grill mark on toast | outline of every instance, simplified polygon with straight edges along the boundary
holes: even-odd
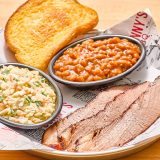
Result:
[[[5,37],[6,43],[9,49],[14,53],[17,60],[22,63],[44,70],[46,69],[52,57],[61,49],[78,36],[87,32],[94,28],[98,22],[98,16],[96,12],[92,9],[88,7],[81,5],[78,1],[74,0],[29,0],[18,8],[9,19],[6,25],[5,30]]]

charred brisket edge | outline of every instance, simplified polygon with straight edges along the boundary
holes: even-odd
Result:
[[[102,128],[98,129],[97,129],[93,131],[94,133],[92,139],[92,140],[101,133],[102,129]],[[78,152],[78,148],[80,144],[81,145],[80,143],[79,145],[79,139],[83,138],[82,137],[82,135],[80,138],[76,140],[75,144],[75,148],[73,150],[76,152]]]
[[[123,93],[121,93],[116,96],[115,96],[114,100],[111,101],[107,103],[107,104],[112,102],[113,101],[119,96],[122,94],[125,94],[126,91],[130,89],[131,88],[126,88],[128,89],[125,89]],[[107,126],[100,128],[98,132],[100,132],[94,137],[92,138],[96,138],[97,135],[99,135],[102,130],[103,129],[108,126],[109,126],[108,124]],[[93,100],[91,101],[86,105],[83,107],[76,110],[76,112],[82,109],[83,108],[84,108],[91,103],[92,103]],[[56,131],[58,135],[58,133],[58,129],[57,129],[59,125],[59,122],[57,122],[53,125],[56,125]],[[45,132],[42,136],[42,144],[44,144],[44,140]],[[57,140],[58,139],[60,145],[62,145],[62,142],[59,141],[59,139],[60,141],[59,136],[57,136]],[[105,110],[102,110],[97,113],[97,114],[87,118],[88,119],[92,117],[97,115],[99,112],[103,111]],[[68,129],[69,128],[74,126],[72,125],[71,125],[66,129],[62,132],[62,133]],[[111,122],[110,126],[114,121],[118,120],[119,122],[120,116],[119,118],[116,119],[112,122]],[[134,85],[128,85],[132,87],[133,86],[133,88],[137,86],[137,85],[134,84]],[[74,114],[74,112],[70,114],[66,117],[64,118],[67,118],[73,114]],[[128,110],[124,112],[122,116],[121,117],[123,117],[125,113],[130,109],[128,107]],[[112,87],[107,88],[107,90],[112,88],[114,86],[110,86]],[[85,119],[82,120],[76,123],[79,123],[84,120],[87,120]],[[124,85],[120,85],[116,87],[122,86],[126,86]],[[153,85],[156,83],[154,82],[150,84],[152,84]],[[95,97],[95,99],[97,98],[99,94]],[[140,84],[146,83],[147,82],[144,82]],[[131,105],[136,102],[134,101]],[[142,131],[142,134],[144,131],[146,130]],[[141,93],[143,94],[146,92]],[[159,78],[160,77],[156,78],[159,79]],[[47,129],[48,130],[50,127]],[[147,130],[149,127],[146,129]],[[150,86],[152,85],[148,85]],[[74,125],[76,125],[75,123]],[[126,143],[128,143],[127,141]]]
[[[77,112],[82,109],[86,107],[96,99],[101,92],[95,97],[95,99],[91,101],[83,107],[82,107],[78,109],[74,112],[73,112],[58,122],[56,122],[57,127],[57,131],[59,126],[60,121],[63,122],[65,118],[66,119],[69,119],[67,118],[73,115],[71,114],[75,114],[73,113]],[[64,130],[63,131],[62,133],[68,129],[68,128],[72,127],[78,123],[82,121],[90,118],[96,115],[101,111],[102,111],[104,110],[100,110],[97,114],[93,115],[92,116],[85,119],[81,120],[73,125],[71,124],[69,127]],[[113,100],[108,102],[109,103],[113,101],[114,101],[115,97],[119,96],[119,95],[124,93],[125,92],[129,89],[131,88],[127,88],[123,90],[125,91],[124,92],[119,94],[116,96],[115,96]],[[134,85],[127,85],[131,87],[136,87],[135,83]],[[117,87],[123,86],[127,86],[125,85],[120,85],[118,86]],[[111,87],[107,89],[107,90],[112,88],[112,87],[116,87],[114,86]],[[59,135],[57,136],[62,136],[60,135]]]
[[[98,95],[92,100],[84,106],[80,108],[79,107],[76,111],[75,109],[75,112],[73,112],[65,117],[66,118],[64,118],[59,121],[64,121],[64,119],[68,119],[68,117],[69,117],[76,112],[77,112],[82,109],[86,107],[91,103],[93,103],[94,99],[95,101],[96,99],[99,95],[99,94],[102,92],[98,93]],[[110,87],[109,87],[105,90],[103,91],[106,91],[112,88],[113,87],[114,87],[116,86],[112,86]],[[60,122],[56,122],[57,124],[57,129]],[[128,86],[126,85],[120,85],[118,86],[117,87],[124,86]],[[128,90],[128,88],[126,89],[124,89],[124,91]],[[127,85],[130,86],[135,86],[133,85]],[[64,131],[65,131],[65,130],[64,129]]]
[[[74,131],[77,127],[80,122],[81,124],[81,122],[96,116],[101,112],[103,112],[106,108],[107,104],[108,104],[116,100],[116,98],[125,93],[128,89],[126,90],[124,90],[124,92],[119,94],[112,99],[112,101],[109,101],[105,106],[103,110],[101,110],[94,115],[92,115],[92,116],[85,119],[83,119],[78,122],[74,124],[72,124],[61,133],[65,132],[68,128],[74,128],[70,130],[72,130],[72,133],[74,133]],[[62,140],[59,142],[62,143],[65,148],[64,149],[68,148],[67,147],[66,145],[65,147],[65,142],[64,142],[62,137],[60,136],[62,135],[58,135],[57,138]],[[71,139],[70,142],[68,143],[69,145],[72,141]],[[77,140],[79,140],[78,138]]]
[[[159,115],[153,122],[154,123],[152,123],[142,131],[139,133],[139,135],[143,133],[148,129],[152,126],[150,125],[153,125],[160,117]],[[125,143],[124,144],[119,146],[120,147],[124,145],[125,144],[126,144],[136,138],[138,136],[134,137],[133,138],[129,140]],[[156,83],[157,82],[153,82],[151,83],[150,83],[149,87],[151,87],[155,85]],[[159,75],[155,80],[159,79],[160,77]],[[145,93],[144,91],[143,96]],[[140,98],[139,96],[138,100]],[[141,96],[142,96],[142,95],[141,94]]]
[[[78,122],[74,124],[72,124],[62,132],[62,133],[66,131],[68,128],[73,127],[75,130],[76,128],[76,127],[79,123],[83,121],[91,118],[95,116],[101,112],[103,112],[106,108],[107,104],[108,104],[116,100],[116,98],[123,94],[125,94],[125,93],[128,89],[128,87],[125,91],[124,89],[124,92],[119,94],[113,98],[113,99],[106,104],[105,105],[104,109],[102,110],[101,110],[95,114],[85,119],[83,119]],[[137,86],[131,85],[132,88],[133,86],[133,88]],[[72,115],[74,112],[69,115],[67,117]],[[82,109],[80,108],[75,111],[78,111],[80,109]],[[62,135],[57,135],[60,136]],[[132,89],[131,87],[130,89]],[[83,108],[85,107],[81,107]],[[86,108],[86,105],[85,106]],[[72,133],[73,133],[73,132],[72,131]]]
[[[138,101],[143,95],[148,93],[148,90],[147,90],[141,94],[129,107],[124,113],[123,111],[123,114],[118,118],[113,121],[110,125],[116,121],[117,121],[117,123],[123,118],[126,113],[127,112],[133,107],[131,106],[137,102],[135,101]],[[145,132],[150,126],[155,123],[160,116],[159,116],[152,122],[154,123],[150,123],[152,124],[150,125],[139,133],[139,135]],[[134,137],[138,137],[137,136],[133,137],[133,138],[128,140],[128,141],[123,144],[119,145],[119,147],[124,146],[122,145],[126,144],[132,140],[136,138]],[[151,83],[150,83],[148,87],[147,86],[148,89],[156,84],[155,82]],[[110,126],[108,125],[104,127],[99,129],[100,130],[99,133],[106,127]],[[94,139],[96,138],[95,136]],[[76,147],[78,147],[77,145]],[[78,150],[77,151],[78,153]]]
[[[101,131],[107,127],[108,127],[114,123],[114,121],[117,125],[120,121],[121,119],[122,121],[122,119],[126,113],[130,110],[132,106],[142,95],[146,93],[148,91],[143,92],[140,96],[140,97],[139,97],[127,108],[128,109],[124,111],[121,116],[112,121],[111,123],[105,126],[98,129],[96,130],[99,130],[99,134],[98,135],[102,132]],[[80,145],[75,146],[77,153],[78,151],[78,147]],[[91,139],[93,140],[98,136],[96,136]],[[81,138],[83,138],[81,137],[78,139],[76,140],[79,140]],[[116,121],[117,121],[117,122],[116,123]],[[134,138],[133,137],[133,139],[134,139]],[[130,140],[129,139],[129,141],[130,141]]]
[[[105,126],[98,129],[96,129],[99,133],[91,139],[95,139],[97,136],[98,135],[99,135],[101,131],[105,128],[109,126],[113,123],[117,121],[117,123],[123,118],[126,113],[127,112],[129,112],[127,111],[131,109],[133,104],[138,100],[139,100],[141,96],[142,96],[149,91],[147,90],[145,91],[136,99],[135,100],[132,104],[130,104],[128,108],[126,108],[128,109],[124,111],[121,116],[112,121],[111,123]],[[126,92],[122,93],[115,97],[115,98],[113,101],[117,100],[116,99],[116,97],[117,99],[119,95],[124,94],[126,94],[124,93]],[[153,85],[156,85],[152,83],[148,85],[147,89]],[[76,140],[76,141],[80,141],[78,140],[83,137],[80,137],[80,138]],[[100,112],[105,110],[106,109],[100,111]],[[133,88],[136,87],[135,85]],[[96,116],[99,112],[95,115]],[[77,145],[76,148],[78,147]]]
[[[58,135],[58,128],[59,122],[57,122],[55,123],[56,127],[57,135],[57,139],[62,148],[65,150],[67,146],[65,146],[65,143],[62,137],[60,136],[62,135]],[[105,110],[100,110],[98,113],[92,116],[85,119],[81,120],[75,124],[73,126],[72,124],[67,128],[64,130],[63,130],[62,134],[64,132],[69,128],[74,128],[70,130],[73,132],[71,133],[75,132],[72,130],[75,130],[77,125],[82,121],[84,121],[84,120],[92,118],[94,116],[95,116],[100,112],[106,110],[104,109]],[[114,99],[108,102],[105,106],[106,109],[107,104],[110,103],[116,99],[116,97],[120,96],[120,95],[125,93],[126,91],[130,89],[136,87],[136,85],[128,85],[132,88],[129,88],[124,89],[124,92],[119,94],[118,95],[114,97]],[[84,108],[88,105],[94,101],[91,101],[83,107],[76,110],[76,112],[82,109],[83,108]],[[66,117],[64,119],[67,118],[73,114],[74,114],[74,112],[70,114]],[[98,94],[95,99],[97,98],[99,94]],[[113,88],[111,87],[109,88],[107,89],[109,89]],[[67,143],[70,144],[70,143],[71,142]],[[124,86],[126,85],[121,85]],[[119,87],[118,85],[117,87]],[[63,121],[63,119],[61,120]]]
[[[62,133],[66,131],[68,128],[72,128],[73,126],[72,133],[74,133],[73,130],[75,130],[77,128],[78,124],[85,120],[89,119],[98,115],[99,113],[104,111],[109,103],[112,103],[114,101],[120,96],[124,94],[125,94],[126,91],[130,89],[132,89],[138,86],[136,85],[129,85],[132,87],[130,88],[125,89],[123,93],[121,93],[116,96],[110,101],[107,103],[106,104],[103,110],[101,110],[94,115],[92,115],[92,116],[85,119],[83,119],[73,125],[71,125],[62,132]],[[61,140],[61,143],[63,143],[63,147],[64,145],[66,150],[67,146],[65,146],[65,142],[62,142]],[[106,126],[99,129],[96,130],[100,130],[106,127]],[[107,125],[108,127],[111,123],[115,122],[113,121],[108,125]],[[72,140],[68,143],[69,145],[72,141]],[[58,137],[61,137],[61,135],[58,135]],[[81,136],[78,140],[77,138],[77,142],[80,138],[82,138]],[[144,93],[143,91],[142,95]],[[144,83],[146,83],[145,81]]]

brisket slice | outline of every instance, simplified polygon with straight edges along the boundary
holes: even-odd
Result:
[[[123,116],[112,123],[111,125],[100,130],[95,131],[92,133],[90,133],[90,137],[87,135],[81,139],[79,141],[79,145],[78,142],[75,146],[75,150],[79,152],[90,151],[100,151],[108,149],[108,148],[121,146],[125,144],[133,139],[150,127],[160,116],[160,95],[159,97],[160,89],[160,82],[157,82],[157,83],[149,88],[148,91],[141,95],[138,100],[130,106],[130,108]],[[85,138],[88,137],[90,138]]]
[[[62,147],[60,143],[59,145],[59,141],[57,135],[57,129],[55,125],[50,126],[48,129],[47,129],[43,135],[41,143],[50,147],[58,150],[62,150]]]
[[[149,87],[149,82],[146,82],[142,84],[129,89],[125,92],[116,97],[115,99],[110,102],[106,104],[105,108],[99,112],[95,115],[90,118],[83,120],[70,127],[62,133],[61,137],[61,143],[63,143],[63,146],[66,147],[65,149],[72,151],[76,150],[75,149],[76,143],[80,143],[78,142],[80,138],[85,136],[86,135],[92,134],[95,130],[98,130],[105,127],[106,126],[110,125],[114,120],[120,117],[127,111],[131,104],[135,102]]]
[[[76,110],[76,111],[72,113],[68,116],[64,118],[57,123],[47,129],[44,134],[42,139],[42,143],[49,146],[54,145],[59,143],[59,137],[61,137],[61,133],[63,132],[69,127],[74,125],[82,120],[89,118],[97,114],[99,111],[104,110],[104,108],[108,102],[112,101],[119,95],[123,93],[128,89],[133,87],[134,86],[125,85],[123,86],[118,86],[112,87],[108,89],[105,91],[99,93],[96,98],[89,103],[84,107]],[[67,132],[63,135],[64,139],[67,139],[70,135],[71,130],[67,130],[68,131],[68,135]]]
[[[76,124],[76,123],[81,121],[82,120],[89,118],[97,114],[99,111],[104,110],[105,105],[109,102],[113,101],[118,95],[123,93],[128,89],[132,87],[133,86],[126,85],[124,86],[120,86],[112,87],[98,94],[96,98],[85,106],[85,107],[78,109],[74,112],[72,113],[68,116],[63,119],[57,124],[57,129],[59,137],[60,136],[62,132],[66,130],[66,129],[72,125]]]

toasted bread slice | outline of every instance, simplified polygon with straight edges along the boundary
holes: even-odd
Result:
[[[6,42],[10,50],[14,53],[17,60],[22,63],[44,70],[47,68],[49,62],[54,55],[61,49],[65,46],[72,40],[79,35],[85,33],[95,27],[98,22],[98,18],[97,13],[93,10],[89,8],[82,5],[75,0],[29,0],[19,8],[17,10],[9,19],[5,29],[5,36]]]

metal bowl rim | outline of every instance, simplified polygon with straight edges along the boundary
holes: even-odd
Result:
[[[127,75],[139,67],[145,58],[146,54],[146,50],[144,44],[139,41],[139,40],[132,37],[127,36],[123,35],[117,35],[111,34],[113,35],[101,35],[84,38],[74,42],[65,47],[57,53],[58,54],[54,56],[50,62],[49,66],[48,67],[49,75],[55,80],[60,83],[76,87],[89,87],[97,85],[102,85],[110,83],[120,79]],[[126,71],[116,76],[109,78],[97,81],[85,82],[76,82],[65,80],[59,77],[54,74],[54,70],[53,67],[57,59],[62,55],[63,55],[64,51],[68,49],[69,48],[73,47],[78,44],[79,44],[88,39],[100,40],[103,39],[111,38],[114,37],[125,38],[132,42],[136,44],[140,47],[141,51],[141,55],[138,61],[130,68]]]

